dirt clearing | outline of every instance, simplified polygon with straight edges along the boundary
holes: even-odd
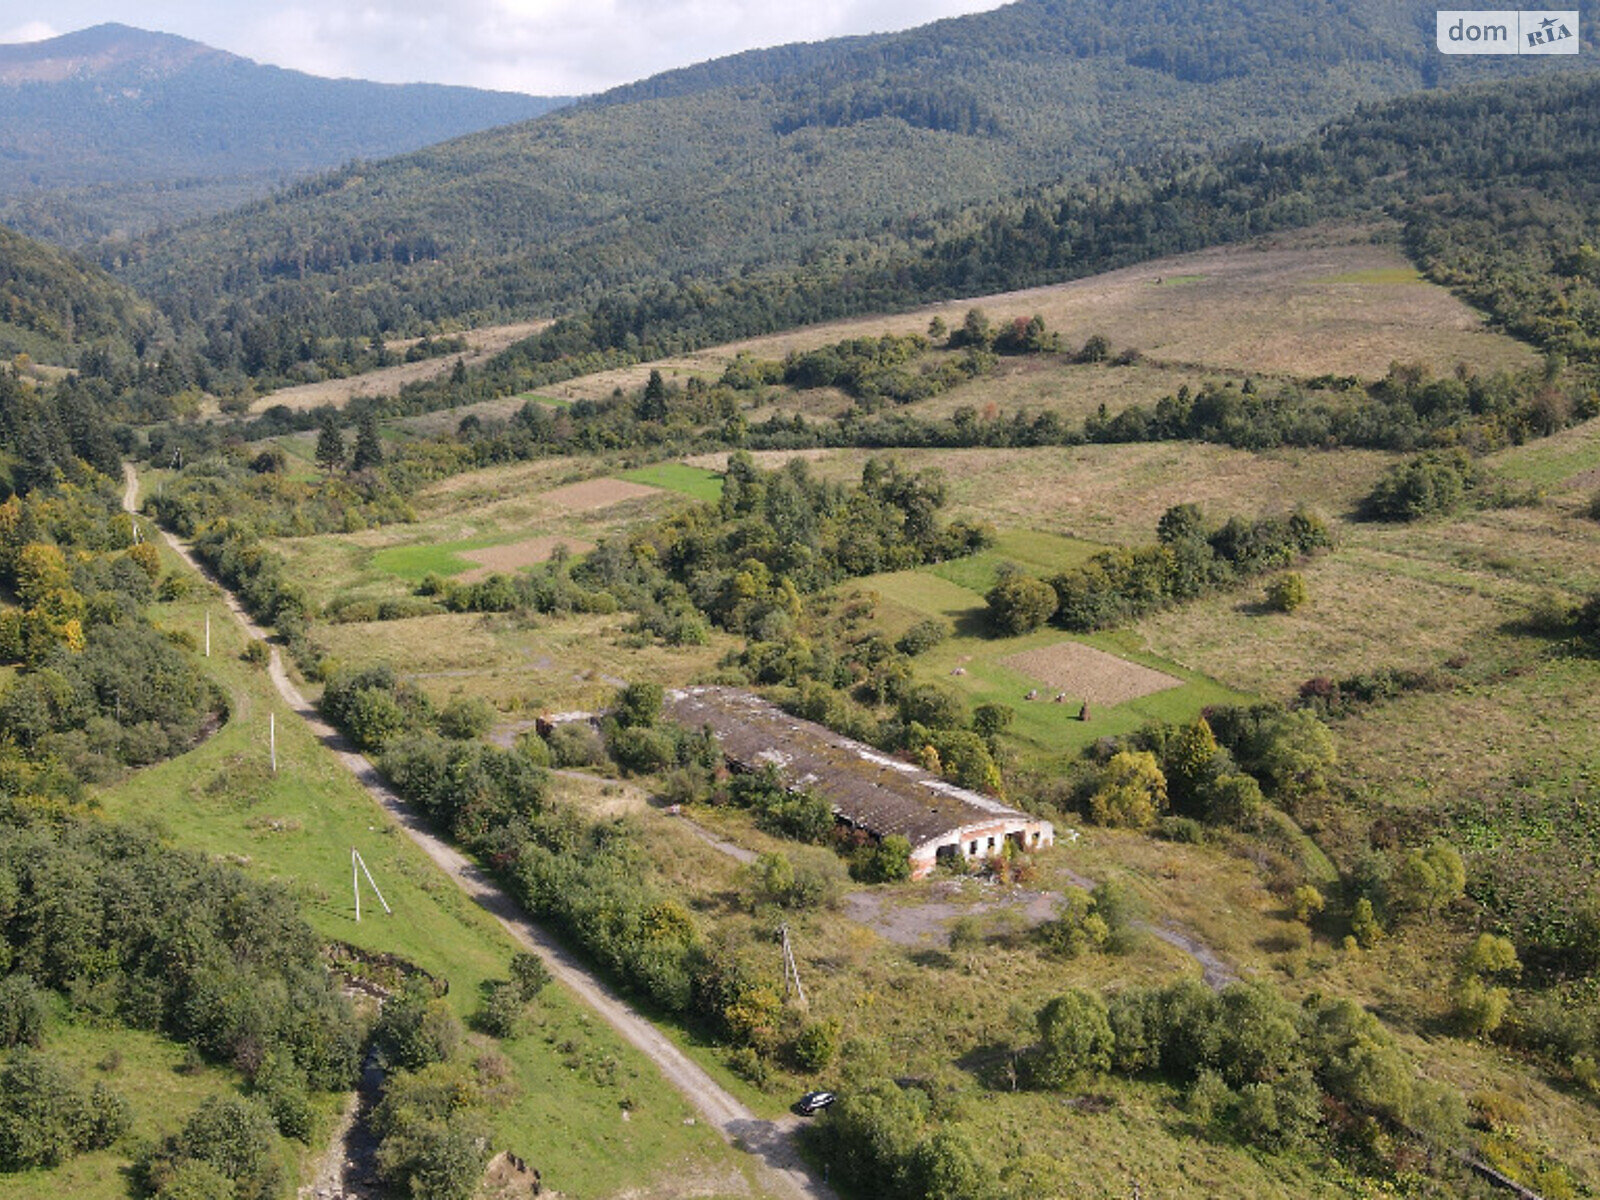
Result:
[[[594,549],[593,543],[556,536],[540,536],[508,544],[461,551],[460,557],[479,563],[479,567],[456,576],[460,582],[475,582],[497,572],[507,572],[549,561],[558,546],[565,546],[575,555]]]
[[[583,511],[605,508],[631,500],[661,495],[662,489],[611,478],[599,478],[563,486],[543,493],[541,499],[570,510]]]
[[[1112,706],[1181,685],[1183,681],[1152,669],[1129,662],[1081,643],[1066,641],[1004,658],[1002,664],[1060,691],[1094,705]]]

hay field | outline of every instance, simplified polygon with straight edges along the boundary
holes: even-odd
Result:
[[[1037,531],[1097,542],[1131,544],[1152,541],[1160,515],[1175,504],[1194,501],[1217,516],[1287,511],[1302,500],[1333,516],[1351,510],[1393,459],[1379,452],[1349,451],[1334,453],[1288,450],[1260,454],[1200,443],[1147,443],[1016,450],[978,449],[877,451],[911,469],[936,468],[943,472],[950,496],[948,516],[987,520],[999,527]],[[862,465],[875,452],[840,449],[814,463],[816,473],[830,479],[859,480]]]
[[[541,493],[537,499],[542,503],[573,511],[586,511],[608,508],[631,500],[653,498],[661,495],[662,489],[621,479],[602,477],[571,484]]]
[[[461,582],[475,582],[496,573],[511,573],[519,569],[548,561],[559,547],[565,547],[574,555],[582,554],[594,548],[594,543],[580,541],[576,542],[556,536],[541,536],[510,543],[463,551],[462,556],[480,565],[457,576]]]
[[[403,596],[428,573],[458,578],[479,568],[505,571],[545,560],[558,544],[581,554],[610,533],[683,501],[676,493],[616,479],[586,477],[595,467],[558,459],[489,469],[444,480],[425,488],[413,503],[419,520],[355,533],[276,539],[272,543],[319,604],[341,595],[380,600]]]
[[[1078,642],[1061,641],[1014,654],[1000,660],[1003,664],[1058,690],[1058,695],[1077,697],[1094,706],[1112,706],[1182,685],[1183,681],[1172,676],[1128,661]]]
[[[618,687],[635,680],[688,681],[709,673],[734,644],[731,638],[715,634],[706,646],[675,648],[641,641],[627,632],[630,614],[542,617],[530,624],[510,615],[449,613],[394,621],[318,626],[317,636],[340,662],[356,666],[385,662],[441,703],[455,696],[483,697],[504,714],[531,716],[544,711],[595,711],[610,704]]]
[[[432,379],[453,369],[457,359],[464,359],[469,368],[546,327],[551,322],[542,320],[485,327],[462,332],[469,348],[464,354],[451,354],[411,363],[404,363],[345,378],[279,389],[257,399],[249,408],[253,414],[282,405],[298,411],[330,405],[342,407],[358,396],[395,395],[406,384]],[[418,339],[408,339],[388,343],[389,350],[402,352]]]
[[[663,361],[611,371],[545,387],[541,392],[562,399],[594,399],[643,386],[652,368],[681,383],[694,374],[717,376],[741,352],[772,359],[852,337],[925,332],[934,316],[958,326],[969,308],[980,305],[995,323],[1038,314],[1074,348],[1096,332],[1107,337],[1115,348],[1135,347],[1154,362],[1234,372],[1382,376],[1392,360],[1419,361],[1442,373],[1463,362],[1486,368],[1531,364],[1535,357],[1526,346],[1488,329],[1482,317],[1447,291],[1421,278],[1395,244],[1399,227],[1325,226],[1158,260],[1067,283],[940,304],[897,315],[857,318],[743,341]]]

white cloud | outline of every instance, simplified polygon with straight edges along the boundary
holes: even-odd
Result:
[[[61,32],[43,20],[32,20],[8,29],[0,29],[0,44],[34,42],[56,37]]]

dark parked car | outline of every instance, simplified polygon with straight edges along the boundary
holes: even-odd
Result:
[[[832,1105],[836,1099],[836,1095],[828,1091],[817,1091],[808,1093],[801,1098],[795,1107],[801,1115],[811,1115],[822,1109]]]

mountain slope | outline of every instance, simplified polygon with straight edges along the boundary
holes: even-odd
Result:
[[[384,85],[352,80],[332,80],[267,66],[181,38],[109,24],[37,43],[0,46],[0,219],[25,231],[64,240],[194,216],[262,194],[285,178],[358,158],[387,157],[465,133],[533,118],[561,104],[561,100],[438,85]],[[57,196],[62,189],[80,189],[64,201]]]
[[[67,364],[77,362],[77,350],[90,343],[107,343],[131,353],[129,346],[156,328],[158,318],[153,306],[91,264],[54,247],[33,241],[0,226],[0,364],[23,352],[38,361]]]
[[[203,314],[231,306],[231,318],[290,316],[329,336],[567,310],[602,295],[689,276],[716,277],[801,263],[835,239],[873,235],[888,220],[922,216],[1026,186],[1246,141],[1276,143],[1302,135],[1359,103],[1439,82],[1531,69],[1516,59],[1447,60],[1432,48],[1433,8],[1375,0],[1218,6],[1203,0],[1118,0],[1095,9],[1053,0],[1025,0],[994,12],[938,22],[918,30],[740,55],[626,87],[530,123],[468,137],[390,161],[342,170],[222,219],[109,252],[105,261],[182,313]]]

